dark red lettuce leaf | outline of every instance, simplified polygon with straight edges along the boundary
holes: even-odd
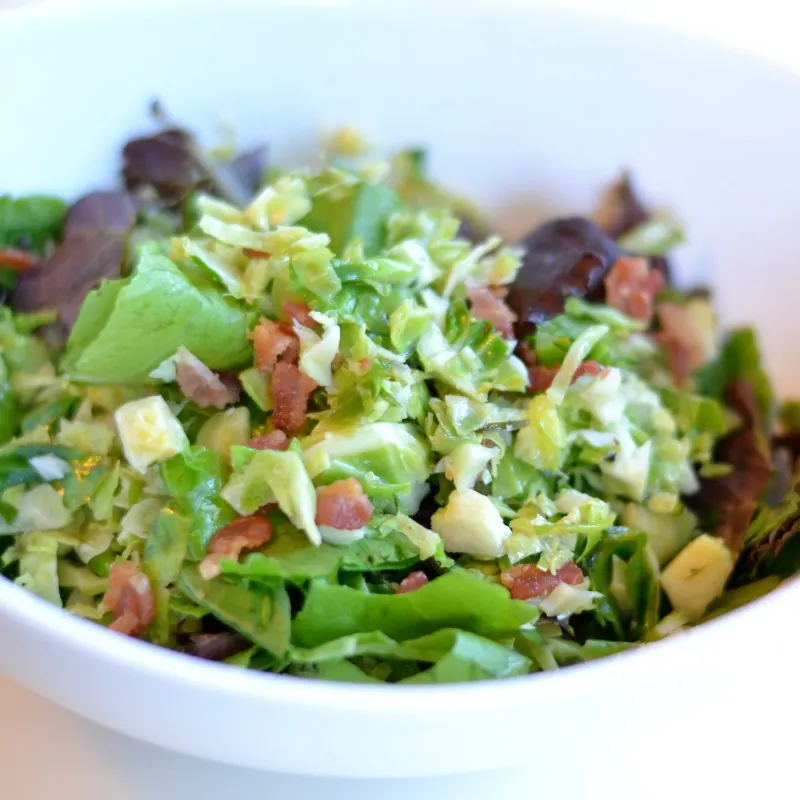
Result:
[[[149,203],[156,202],[169,208],[179,207],[194,191],[206,191],[241,206],[247,204],[261,183],[266,165],[266,148],[257,148],[242,154],[229,163],[216,162],[206,157],[191,133],[179,127],[171,126],[154,135],[136,138],[128,142],[123,149],[123,164],[122,173],[125,185],[134,196]]]
[[[126,252],[127,239],[136,221],[136,208],[130,197],[122,191],[93,192],[77,201],[68,213],[64,227],[62,240],[53,253],[40,266],[22,273],[12,297],[12,306],[21,312],[55,308],[59,311],[59,320],[51,334],[57,333],[62,336],[72,327],[84,297],[103,280],[119,277]]]
[[[267,148],[262,146],[253,149],[240,154],[233,159],[228,166],[232,175],[240,184],[245,192],[252,197],[262,185],[267,166]]]
[[[248,649],[252,646],[248,640],[238,634],[231,631],[204,633],[192,635],[186,652],[202,659],[214,661],[222,661]]]
[[[122,150],[123,164],[122,173],[126,188],[136,196],[147,197],[148,192],[153,192],[166,206],[173,207],[178,205],[207,178],[205,171],[199,166],[195,157],[193,137],[188,132],[178,128],[169,128],[152,136],[136,138],[128,142]]]
[[[633,185],[630,173],[625,170],[620,178],[606,189],[601,198],[593,217],[598,226],[615,240],[650,219],[651,213],[642,201]],[[669,282],[671,273],[669,262],[663,256],[655,256],[650,258],[651,265],[662,272]]]
[[[542,225],[526,236],[520,243],[527,251],[515,283],[510,288],[506,302],[517,315],[516,333],[520,339],[531,331],[535,325],[563,312],[566,298],[575,295],[591,300],[602,300],[604,292],[604,278],[621,253],[619,246],[591,220],[579,216],[553,220]]]
[[[632,184],[630,174],[625,171],[621,177],[604,191],[594,215],[594,220],[601,229],[614,239],[618,238],[636,227],[650,218],[650,213],[641,201]]]
[[[715,461],[729,463],[733,469],[728,475],[702,480],[700,492],[690,500],[693,508],[704,516],[707,522],[712,525],[714,534],[720,536],[735,554],[742,550],[744,539],[763,493],[769,484],[773,473],[773,466],[767,441],[763,433],[763,425],[752,386],[741,378],[732,382],[726,389],[725,398],[728,404],[739,413],[742,420],[742,427],[720,440],[715,451]]]

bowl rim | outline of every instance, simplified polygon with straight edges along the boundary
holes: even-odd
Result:
[[[456,706],[482,711],[520,702],[520,689],[529,703],[557,692],[563,697],[608,689],[610,679],[619,681],[655,672],[668,654],[685,653],[681,661],[691,666],[691,653],[713,648],[716,642],[733,641],[744,631],[758,629],[759,624],[794,602],[800,603],[800,580],[788,579],[771,592],[738,609],[677,635],[610,656],[564,669],[508,678],[467,683],[422,685],[360,684],[318,680],[260,672],[194,657],[115,633],[96,623],[73,615],[0,576],[0,618],[12,618],[48,640],[62,640],[68,648],[84,651],[96,659],[124,669],[147,673],[149,678],[180,683],[190,689],[291,707],[306,707],[319,710],[407,716],[447,711]],[[0,30],[46,23],[76,25],[75,16],[107,17],[132,14],[173,13],[184,8],[206,13],[219,8],[215,0],[123,0],[110,4],[106,0],[39,0],[0,12]],[[500,8],[510,11],[544,13],[564,19],[575,19],[635,31],[644,29],[671,40],[699,40],[708,48],[756,62],[797,78],[799,73],[782,62],[704,33],[659,27],[640,19],[629,19],[588,8],[564,7],[551,3],[522,0],[473,0],[469,13]],[[234,0],[229,6],[264,12],[273,7],[290,10],[319,9],[377,15],[397,12],[413,4],[402,0],[384,0],[379,5],[372,0]],[[427,0],[426,6],[449,7],[449,0]]]

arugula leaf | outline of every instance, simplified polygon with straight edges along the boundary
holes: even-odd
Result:
[[[225,460],[218,452],[209,449],[193,446],[163,463],[160,469],[161,477],[167,490],[174,499],[180,512],[189,520],[187,551],[191,560],[200,560],[205,556],[209,542],[215,533],[236,518],[236,514],[220,497],[220,492],[227,478],[228,470]]]
[[[150,530],[145,547],[143,563],[148,574],[158,587],[164,588],[177,581],[186,554],[190,523],[186,517],[169,508],[165,508],[157,516]]]
[[[436,579],[414,592],[392,595],[370,594],[343,586],[333,586],[319,582],[312,583],[305,605],[295,618],[293,633],[295,642],[301,646],[312,647],[353,633],[380,631],[397,640],[413,638],[433,632],[443,627],[453,627],[490,637],[510,636],[523,624],[537,617],[539,611],[532,606],[511,599],[505,588],[487,582],[465,571],[454,571]]]
[[[247,588],[230,583],[220,578],[206,582],[199,574],[196,567],[187,565],[181,570],[178,587],[191,601],[204,608],[225,624],[278,658],[282,658],[288,652],[291,633],[291,611],[289,597],[283,585],[252,585]]]
[[[67,345],[64,367],[77,382],[120,383],[145,381],[152,370],[172,355],[183,345],[212,370],[241,367],[250,359],[251,347],[247,338],[248,318],[244,309],[224,296],[210,284],[198,279],[194,282],[171,261],[160,253],[155,244],[142,248],[136,270],[131,278],[102,287],[88,295]]]
[[[58,239],[68,207],[60,198],[42,195],[32,195],[15,199],[3,194],[0,198],[0,247],[8,247],[29,249],[41,254],[48,242]]]

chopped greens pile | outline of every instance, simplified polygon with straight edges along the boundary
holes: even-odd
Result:
[[[587,661],[679,632],[761,596],[800,568],[800,495],[792,475],[800,441],[800,405],[790,403],[778,412],[752,330],[718,334],[707,292],[683,293],[669,283],[668,251],[683,240],[679,225],[646,211],[625,178],[609,190],[595,216],[552,221],[511,247],[492,234],[471,206],[430,183],[420,150],[377,163],[360,152],[352,132],[339,135],[320,171],[265,170],[262,151],[215,159],[202,152],[188,132],[172,127],[125,146],[122,190],[93,193],[70,208],[54,197],[0,197],[0,407],[0,568],[4,577],[77,615],[158,645],[252,669],[340,681],[434,683],[516,676]]]

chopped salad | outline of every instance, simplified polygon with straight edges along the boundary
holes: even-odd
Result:
[[[518,676],[584,662],[679,633],[764,594],[800,568],[800,498],[792,475],[800,438],[800,404],[776,404],[752,329],[719,332],[707,290],[683,291],[670,282],[670,253],[684,239],[680,224],[643,206],[626,175],[606,192],[594,214],[550,220],[513,245],[500,240],[471,205],[428,179],[423,151],[408,150],[378,161],[349,129],[330,139],[319,167],[293,171],[265,166],[264,151],[208,154],[185,129],[169,124],[155,134],[132,140],[123,148],[122,188],[93,192],[70,206],[50,196],[0,197],[0,568],[5,578],[78,616],[162,647],[255,670],[351,682],[438,683]]]

